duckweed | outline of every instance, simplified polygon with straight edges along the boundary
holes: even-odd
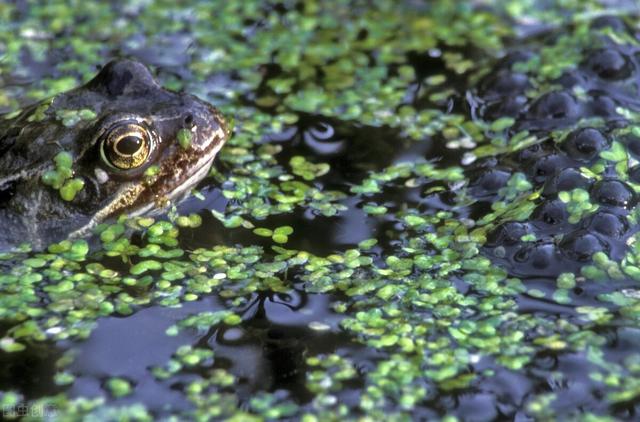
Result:
[[[181,148],[187,150],[191,147],[191,143],[193,135],[192,132],[186,129],[180,129],[177,133],[176,137]]]
[[[71,201],[75,198],[76,194],[84,188],[85,183],[83,179],[79,178],[73,178],[73,172],[72,168],[73,162],[73,158],[70,153],[63,151],[54,156],[54,160],[56,168],[53,170],[46,171],[42,176],[42,182],[59,191],[60,197],[66,201]]]
[[[87,109],[82,109],[80,110],[58,110],[56,114],[57,118],[62,121],[63,125],[67,127],[72,127],[81,121],[86,120],[92,120],[96,118],[96,114],[93,110]]]

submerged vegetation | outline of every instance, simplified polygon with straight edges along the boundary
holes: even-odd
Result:
[[[26,244],[0,255],[1,405],[52,409],[60,419],[230,418],[237,420],[295,418],[305,420],[408,420],[412,418],[479,421],[520,417],[596,420],[636,417],[639,394],[640,245],[637,241],[640,125],[638,25],[630,11],[581,1],[536,2],[506,1],[492,8],[479,2],[309,1],[192,2],[187,6],[168,1],[96,2],[29,2],[0,5],[1,108],[8,113],[89,80],[98,66],[115,56],[130,56],[151,66],[164,86],[193,93],[217,106],[233,121],[233,134],[208,177],[190,199],[161,216],[126,218],[99,226],[91,238],[61,241],[38,252]],[[68,170],[69,157],[61,157],[45,182],[72,199],[78,186]],[[87,111],[60,116],[70,124],[91,114]],[[180,146],[189,149],[189,136],[181,136]]]

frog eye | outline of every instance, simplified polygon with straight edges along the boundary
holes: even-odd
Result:
[[[101,155],[104,162],[111,167],[120,170],[129,170],[137,168],[145,164],[152,151],[152,146],[151,137],[147,129],[137,124],[128,123],[118,126],[110,130],[106,135],[101,144]]]

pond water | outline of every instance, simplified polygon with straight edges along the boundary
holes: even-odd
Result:
[[[395,420],[600,420],[637,419],[640,363],[640,252],[637,195],[640,190],[640,30],[633,2],[504,2],[500,5],[444,1],[420,2],[190,2],[8,2],[0,5],[0,109],[7,114],[83,83],[112,57],[129,57],[146,64],[166,88],[189,92],[216,105],[232,123],[233,134],[192,196],[162,214],[107,222],[86,238],[59,242],[38,251],[24,244],[0,255],[0,402],[6,417],[112,420],[188,419]]]

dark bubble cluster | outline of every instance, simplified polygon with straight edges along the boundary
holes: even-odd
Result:
[[[619,112],[620,108],[635,111],[640,110],[640,49],[627,45],[620,45],[603,36],[602,44],[585,47],[581,52],[582,59],[548,84],[549,89],[540,89],[539,75],[527,70],[526,63],[537,58],[540,51],[521,49],[501,58],[474,89],[476,115],[488,122],[511,116],[515,121],[506,136],[526,131],[536,137],[537,143],[505,155],[478,160],[467,169],[469,194],[480,202],[491,203],[503,199],[505,189],[514,173],[523,172],[533,191],[541,192],[527,221],[502,221],[488,233],[485,249],[491,257],[507,266],[512,274],[523,277],[554,277],[563,272],[577,271],[592,260],[593,253],[602,252],[615,259],[620,259],[626,249],[626,241],[634,231],[627,217],[637,202],[637,194],[625,180],[621,180],[613,160],[604,160],[600,154],[611,149],[613,140],[620,142],[634,159],[640,158],[640,138],[621,130],[629,124]],[[588,194],[576,201],[598,208],[573,216],[566,195],[580,188]],[[607,28],[616,31],[626,31],[624,23],[614,18],[594,20],[593,30]],[[628,171],[629,181],[640,183],[640,165],[634,165]],[[605,168],[597,177],[590,177],[583,171],[597,164]],[[560,197],[564,191],[564,202]]]

